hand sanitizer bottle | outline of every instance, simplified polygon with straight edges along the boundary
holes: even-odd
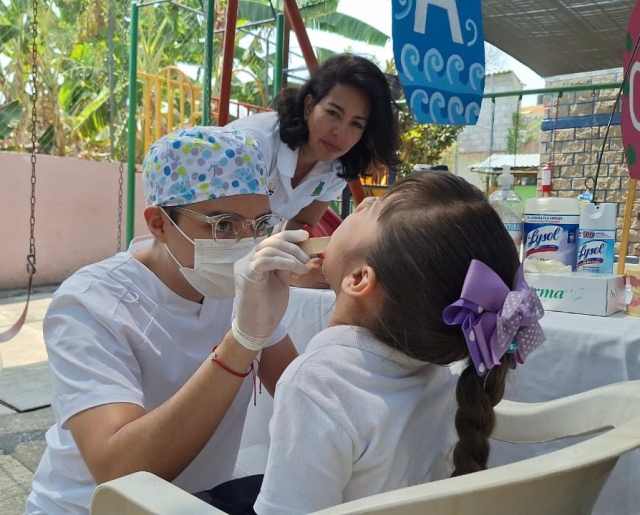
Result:
[[[514,190],[514,178],[509,165],[504,165],[502,174],[498,178],[499,189],[492,193],[489,198],[489,201],[499,214],[505,227],[511,236],[519,252],[521,248],[523,233],[523,203],[521,198],[518,193]]]

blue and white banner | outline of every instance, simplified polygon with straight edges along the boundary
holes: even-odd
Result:
[[[417,122],[424,123],[458,125],[473,125],[477,123],[485,84],[485,58],[481,0],[392,0],[393,25],[392,36],[395,61],[407,102]]]

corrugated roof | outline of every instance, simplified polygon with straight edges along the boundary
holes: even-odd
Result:
[[[515,155],[511,154],[493,154],[483,161],[469,166],[470,171],[500,171],[504,165],[508,165],[512,167],[513,170],[536,169],[540,167],[540,154],[519,154]]]
[[[627,26],[636,0],[483,0],[485,39],[523,63],[543,77],[621,67]]]

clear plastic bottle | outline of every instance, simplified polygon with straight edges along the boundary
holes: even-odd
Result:
[[[524,208],[522,199],[514,189],[514,176],[512,175],[510,166],[504,165],[502,174],[498,178],[499,189],[492,193],[489,198],[489,201],[499,214],[505,227],[511,236],[519,252],[521,249],[523,234],[523,216]]]

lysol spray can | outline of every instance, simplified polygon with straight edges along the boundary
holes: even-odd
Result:
[[[615,249],[617,204],[613,203],[588,203],[581,206],[578,244],[577,271],[594,273],[611,274],[613,270]]]
[[[579,202],[577,198],[542,197],[528,199],[525,204],[524,217],[524,247],[523,251],[524,259],[530,259],[543,261],[554,260],[576,269],[577,241],[580,212]]]

